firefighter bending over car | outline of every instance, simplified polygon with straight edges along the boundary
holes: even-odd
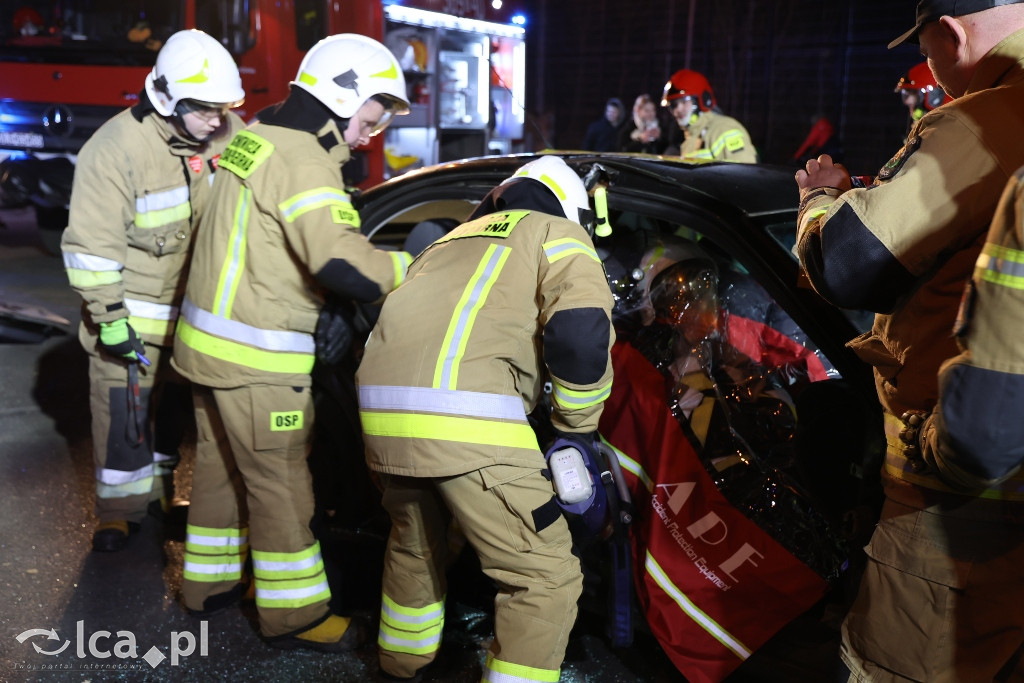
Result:
[[[343,186],[341,167],[354,147],[364,145],[388,124],[392,115],[409,112],[404,79],[395,57],[375,40],[352,33],[324,38],[306,53],[286,100],[258,114],[259,121],[236,136],[224,152],[211,206],[199,235],[175,341],[174,366],[193,382],[198,436],[196,462],[185,551],[183,593],[187,610],[202,616],[232,604],[245,593],[248,578],[243,569],[250,547],[261,636],[271,646],[341,652],[361,645],[365,634],[361,625],[329,611],[330,592],[320,548],[308,525],[315,511],[311,479],[306,460],[313,418],[310,375],[324,326],[334,328],[322,315],[326,293],[361,302],[376,301],[402,281],[410,255],[376,249],[359,233],[360,218]]]
[[[183,401],[187,415],[188,385],[169,365],[173,332],[182,297],[195,227],[209,202],[210,188],[221,151],[244,122],[228,110],[241,104],[244,96],[239,73],[229,53],[214,38],[194,29],[173,34],[159,53],[137,104],[104,124],[82,148],[74,178],[69,224],[62,237],[63,258],[70,284],[84,299],[79,339],[89,355],[90,401],[96,482],[96,513],[100,521],[92,539],[94,551],[121,551],[144,517],[150,500],[170,499],[182,429],[161,432],[158,418],[155,437],[149,426],[153,413]]]
[[[582,588],[581,563],[572,553],[572,538],[545,473],[545,459],[527,416],[538,405],[546,380],[553,384],[553,427],[582,451],[593,453],[599,416],[611,386],[611,294],[586,225],[591,223],[588,197],[581,179],[558,157],[542,157],[526,165],[491,191],[465,223],[431,245],[412,263],[407,281],[387,297],[357,374],[367,461],[383,483],[383,504],[392,520],[384,567],[379,643],[382,676],[415,680],[438,653],[444,621],[446,537],[450,522],[456,523],[478,555],[484,572],[500,587],[495,603],[495,637],[487,656],[483,681],[557,681]]]

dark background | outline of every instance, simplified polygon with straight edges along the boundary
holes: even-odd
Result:
[[[621,0],[613,2],[590,0],[523,0],[527,23],[527,148],[580,149],[587,125],[602,116],[606,99],[619,96],[629,110],[636,96],[646,91],[659,102],[665,81],[676,69],[689,68],[704,73],[711,83],[723,112],[740,120],[748,130],[763,162],[787,164],[806,136],[817,114],[830,118],[845,146],[845,163],[853,173],[872,175],[899,149],[908,124],[907,111],[894,87],[909,67],[923,60],[916,44],[905,44],[889,51],[885,45],[914,24],[916,0]]]

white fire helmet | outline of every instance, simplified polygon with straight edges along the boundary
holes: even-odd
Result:
[[[521,178],[531,178],[540,182],[550,189],[557,197],[566,218],[578,223],[590,233],[593,229],[594,214],[590,207],[588,194],[582,179],[560,157],[547,155],[539,158],[524,165],[510,177],[501,183],[502,185]]]
[[[179,31],[170,36],[158,54],[155,65],[145,82],[145,89],[157,112],[165,116],[171,116],[180,100],[193,100],[202,105],[235,107],[243,103],[245,95],[237,66],[227,49],[211,36],[201,31],[192,29]]]
[[[376,40],[357,34],[339,34],[322,39],[307,52],[291,85],[302,88],[314,96],[340,118],[348,119],[355,115],[364,102],[376,95],[386,101],[385,114],[374,130],[374,135],[384,128],[392,115],[408,114],[409,110],[404,76],[399,62],[387,48]]]

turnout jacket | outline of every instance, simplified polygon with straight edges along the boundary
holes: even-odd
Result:
[[[201,145],[183,140],[169,121],[154,111],[143,93],[144,102],[118,114],[101,126],[80,150],[74,175],[68,227],[62,237],[63,260],[71,285],[84,299],[82,343],[98,324],[126,317],[145,343],[170,346],[184,288],[194,230],[207,205],[220,153],[234,134],[245,126],[238,116],[230,112],[216,135]]]
[[[1024,328],[1024,198],[1024,171],[1022,167],[1010,178],[965,293],[956,331],[964,349],[962,353],[944,363],[939,374],[939,400],[933,418],[924,429],[924,456],[950,484],[969,490],[975,490],[995,486],[1015,474],[1024,460],[1024,423],[1016,412],[1024,391],[1024,346],[1021,342],[1021,333]]]
[[[356,375],[368,465],[376,471],[407,476],[438,477],[457,475],[498,463],[540,469],[545,463],[527,416],[537,405],[546,381],[552,381],[552,422],[559,431],[583,433],[595,431],[613,379],[609,352],[615,336],[610,323],[612,300],[601,262],[587,233],[576,222],[535,211],[515,210],[492,213],[467,222],[428,247],[411,265],[408,280],[387,298]]]
[[[200,230],[176,335],[174,365],[187,379],[221,389],[257,383],[308,387],[315,356],[313,335],[326,287],[349,299],[374,302],[400,282],[410,259],[408,253],[379,251],[359,232],[359,217],[342,185],[341,166],[349,157],[349,150],[334,120],[329,120],[315,133],[260,122],[239,133],[229,144],[222,157],[210,209]]]
[[[679,151],[684,161],[725,161],[741,163],[757,163],[757,152],[746,129],[736,119],[714,111],[702,111],[685,130],[685,138]]]
[[[862,360],[873,366],[879,398],[885,410],[887,453],[883,473],[888,496],[916,506],[935,498],[920,488],[947,493],[954,491],[899,439],[905,411],[931,412],[937,402],[939,365],[960,353],[952,333],[965,282],[970,278],[1006,181],[1024,161],[1024,138],[1017,133],[1024,128],[1024,34],[1023,30],[1006,38],[981,60],[965,95],[926,114],[913,126],[905,146],[880,171],[872,186],[842,193],[826,187],[807,193],[801,203],[796,251],[814,289],[837,306],[877,311],[872,330],[848,343]],[[983,498],[1024,499],[1024,479],[982,493]],[[959,421],[974,413],[961,413]]]

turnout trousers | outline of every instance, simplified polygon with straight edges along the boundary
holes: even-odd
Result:
[[[147,344],[144,350],[151,366],[134,365],[134,373],[126,361],[96,350],[95,342],[89,344],[82,340],[89,354],[90,407],[96,486],[96,513],[100,523],[121,520],[137,523],[145,516],[149,501],[163,499],[165,507],[173,494],[173,471],[179,460],[178,447],[191,419],[188,401],[188,382],[170,366],[170,348]]]
[[[306,459],[314,409],[309,387],[254,385],[221,390],[194,384],[193,393],[197,425],[197,451],[185,546],[183,591],[186,607],[192,610],[203,610],[205,598],[232,590],[242,579],[247,555],[251,555],[261,633],[266,638],[299,632],[329,616],[330,593],[319,546],[308,526],[315,510],[311,477]]]
[[[1021,503],[1005,503],[1009,515],[1002,519],[996,515],[986,521],[958,516],[956,508],[946,510],[936,504],[923,510],[886,498],[880,520],[866,550],[869,559],[855,601],[842,626],[842,659],[851,672],[849,681],[868,682],[922,681],[930,683],[1024,681],[1024,519],[1019,519]],[[999,511],[1000,502],[981,501]]]
[[[382,503],[393,520],[384,563],[381,623],[378,642],[382,669],[395,676],[411,676],[435,658],[442,637],[446,584],[445,572],[449,522],[453,520],[478,556],[483,570],[500,588],[495,600],[495,637],[487,657],[485,679],[513,682],[557,681],[582,588],[582,575],[578,559],[571,553],[572,541],[566,520],[559,513],[537,524],[532,513],[552,501],[552,484],[537,470],[498,464],[452,477],[426,478],[380,474],[384,489]]]

